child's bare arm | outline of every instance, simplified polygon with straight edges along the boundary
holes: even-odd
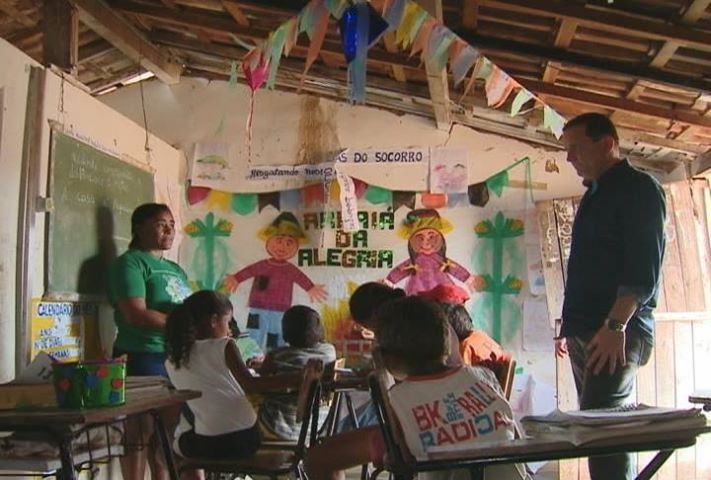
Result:
[[[225,358],[226,364],[237,381],[247,393],[257,393],[269,391],[275,391],[296,390],[301,380],[301,374],[274,375],[263,377],[253,377],[244,362],[235,343],[233,342],[227,342],[225,350]]]
[[[267,353],[258,371],[260,375],[264,376],[268,375],[272,375],[276,373],[276,367],[273,356],[269,353]]]

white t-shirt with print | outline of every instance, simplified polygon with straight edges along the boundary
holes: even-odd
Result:
[[[427,451],[430,446],[445,447],[449,445],[461,447],[468,445],[475,447],[477,443],[515,439],[515,428],[512,410],[490,370],[480,367],[462,366],[436,375],[411,377],[391,388],[389,392],[391,404],[403,431],[407,446],[417,460],[428,460]],[[485,468],[485,478],[499,480],[519,480],[527,478],[525,471],[520,465],[496,465]],[[468,479],[469,472],[465,470],[420,473],[418,479]]]

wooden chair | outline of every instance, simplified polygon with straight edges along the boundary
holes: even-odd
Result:
[[[191,469],[203,469],[207,473],[227,473],[237,475],[259,475],[273,479],[292,474],[303,480],[307,479],[303,469],[302,462],[308,445],[314,442],[317,429],[318,411],[320,400],[320,380],[324,369],[318,360],[319,370],[306,369],[299,390],[297,404],[297,418],[302,424],[298,440],[295,445],[265,444],[251,457],[233,460],[228,459],[218,460],[203,458],[181,458],[178,462],[180,472]]]
[[[513,358],[509,358],[508,362],[504,363],[504,365],[497,374],[497,378],[499,382],[504,393],[506,399],[509,400],[512,392],[513,381],[515,376],[516,362]]]

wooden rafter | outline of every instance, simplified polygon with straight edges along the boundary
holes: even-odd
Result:
[[[465,27],[472,30],[476,30],[477,28],[478,16],[479,0],[464,0],[462,8],[462,22]]]
[[[55,65],[64,71],[74,73],[78,60],[78,18],[74,9],[66,0],[57,0],[42,3],[42,19],[43,33],[42,40],[43,46],[42,53],[44,65]]]
[[[446,67],[442,68],[438,68],[427,58],[425,65],[430,96],[434,112],[435,122],[438,129],[447,131],[450,129],[452,122],[450,107],[449,87]],[[428,13],[442,23],[443,20],[442,0],[416,0]]]
[[[550,60],[574,66],[605,72],[620,74],[625,76],[638,78],[652,82],[707,92],[711,92],[711,79],[691,76],[657,69],[646,66],[640,66],[624,62],[594,57],[579,53],[499,38],[489,37],[461,28],[454,30],[460,37],[472,45],[486,51],[493,52],[508,52],[531,58],[536,58],[543,61]]]
[[[685,25],[660,21],[652,18],[629,14],[613,9],[589,5],[581,5],[565,0],[481,0],[484,5],[505,9],[514,12],[565,19],[575,20],[582,26],[586,26],[612,32],[653,40],[664,41],[676,41],[682,46],[696,47],[707,50],[711,44],[711,32],[703,30],[690,28]]]
[[[124,18],[115,13],[103,0],[71,0],[72,4],[76,7],[79,13],[79,19],[98,34],[104,38],[131,59],[156,75],[159,79],[168,84],[178,83],[182,65],[168,53],[151,44],[139,31]]]
[[[395,32],[389,32],[384,35],[383,39],[385,47],[388,52],[395,53],[398,51],[395,39]],[[407,77],[403,66],[397,65],[392,65],[392,71],[393,77],[397,80],[401,82],[407,82]]]
[[[35,26],[36,22],[31,18],[12,4],[3,0],[0,4],[0,12],[2,12],[14,21],[21,24],[25,27],[31,27]]]
[[[229,13],[238,24],[244,27],[249,27],[250,23],[248,19],[242,10],[236,2],[228,0],[222,0],[222,5],[225,10]]]
[[[559,24],[553,41],[553,45],[555,48],[566,49],[569,47],[573,39],[579,23],[570,19],[563,19]],[[544,72],[542,76],[543,81],[549,83],[555,83],[557,77],[561,67],[560,63],[547,61],[545,65]]]
[[[697,114],[671,109],[663,108],[624,99],[583,91],[577,89],[559,86],[555,86],[541,82],[529,80],[521,80],[521,84],[528,89],[536,93],[597,107],[607,107],[622,111],[644,115],[682,124],[711,128],[711,119]]]

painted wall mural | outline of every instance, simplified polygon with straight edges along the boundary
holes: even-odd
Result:
[[[472,298],[467,305],[477,325],[506,346],[521,332],[524,284],[528,281],[524,229],[526,189],[505,188],[498,197],[494,195],[482,206],[473,206],[464,194],[440,195],[434,203],[433,194],[391,191],[384,188],[359,184],[356,180],[359,230],[345,232],[334,187],[317,184],[298,189],[266,194],[238,194],[188,189],[186,239],[181,243],[180,259],[196,288],[217,288],[230,294],[240,328],[255,329],[263,345],[278,345],[281,341],[281,315],[288,307],[295,304],[310,305],[320,311],[328,339],[336,344],[344,355],[364,355],[369,347],[362,339],[362,333],[350,319],[347,300],[356,286],[367,281],[384,281],[416,294],[441,282],[458,284],[472,292]]]

